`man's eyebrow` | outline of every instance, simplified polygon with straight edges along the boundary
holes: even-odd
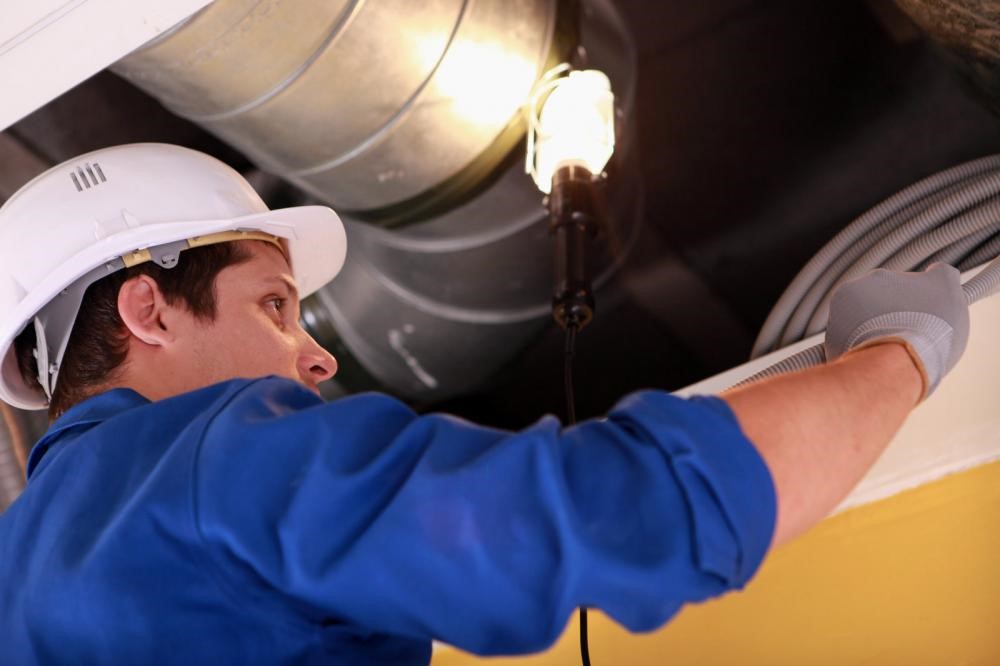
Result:
[[[285,276],[266,277],[264,281],[273,284],[281,284],[286,287],[289,292],[294,298],[298,299],[299,295],[298,289],[294,281]]]

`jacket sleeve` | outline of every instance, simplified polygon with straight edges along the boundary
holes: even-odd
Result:
[[[775,492],[766,466],[724,402],[715,398],[682,399],[654,390],[628,395],[606,417],[565,429],[551,416],[518,433],[490,429],[444,415],[419,416],[389,396],[368,393],[327,404],[292,382],[271,378],[250,383],[221,408],[201,439],[194,470],[193,516],[217,573],[250,604],[278,603],[317,623],[335,620],[375,632],[444,641],[477,654],[520,653],[542,649],[557,639],[576,606],[597,607],[632,631],[654,630],[684,605],[743,586],[757,569],[770,543],[775,520]]]

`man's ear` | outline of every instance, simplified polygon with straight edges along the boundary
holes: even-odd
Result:
[[[174,308],[167,303],[155,280],[147,275],[139,275],[126,281],[119,290],[117,305],[122,320],[131,335],[148,345],[162,347],[174,341],[176,333],[168,326]]]

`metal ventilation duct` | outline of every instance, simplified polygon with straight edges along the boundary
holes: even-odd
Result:
[[[537,78],[555,61],[570,58],[608,72],[619,101],[619,150],[610,168],[618,172],[608,188],[610,250],[595,260],[594,273],[608,279],[637,229],[641,198],[630,124],[635,81],[635,52],[622,20],[608,1],[503,0],[339,1],[218,0],[198,15],[116,65],[115,70],[162,100],[167,107],[197,122],[246,152],[261,168],[291,181],[341,212],[349,237],[348,261],[338,279],[303,304],[303,320],[310,331],[339,357],[345,388],[384,386],[415,400],[435,400],[473,389],[509,360],[549,322],[552,252],[541,195],[523,169],[523,107]],[[391,230],[369,222],[396,223],[402,219],[411,223]]]
[[[278,174],[342,212],[382,209],[423,196],[473,163],[499,138],[518,111],[551,55],[556,24],[556,0],[297,0],[218,0],[183,24],[119,62],[113,69],[160,100],[168,109],[203,126],[240,149],[265,171]]]

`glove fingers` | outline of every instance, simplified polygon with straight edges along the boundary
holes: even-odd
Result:
[[[829,324],[826,337],[827,357],[833,359],[853,348],[884,338],[894,338],[906,342],[921,360],[931,390],[958,361],[967,345],[969,328],[968,307],[958,270],[945,264],[935,264],[923,272],[905,273],[878,269],[840,286],[831,300]]]

